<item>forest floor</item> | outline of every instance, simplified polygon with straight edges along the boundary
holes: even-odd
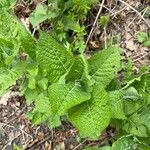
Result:
[[[97,145],[101,146],[107,141],[115,136],[116,132],[111,128],[100,137],[99,140],[95,141],[85,140],[87,139],[80,140],[77,130],[70,125],[70,124],[66,122],[62,123],[62,126],[56,129],[51,130],[44,124],[39,126],[33,127],[28,119],[27,120],[26,114],[27,110],[32,109],[32,106],[27,106],[24,97],[18,96],[17,89],[13,88],[9,91],[0,99],[0,150],[11,150],[14,143],[22,147],[26,150],[65,150],[81,150],[86,147],[89,146]],[[136,41],[136,37],[137,32],[145,32],[150,33],[150,19],[148,18],[143,19],[146,9],[150,4],[149,0],[148,1],[140,0],[124,0],[125,3],[115,0],[106,0],[102,7],[102,11],[100,15],[109,15],[110,19],[108,26],[104,30],[100,30],[97,24],[87,46],[86,54],[90,54],[95,49],[101,48],[102,43],[104,43],[108,38],[114,37],[122,49],[124,50],[123,55],[127,58],[131,58],[134,63],[134,67],[135,71],[138,71],[138,68],[143,65],[150,65],[150,49],[149,49]],[[15,8],[15,12],[17,16],[22,22],[28,28],[28,20],[29,14],[33,11],[40,0],[29,0],[26,4],[23,0],[19,0],[19,1]],[[89,16],[87,22],[86,22],[88,27],[87,34],[88,35],[99,9],[102,6],[97,5],[89,12]],[[47,26],[42,25],[45,29]]]

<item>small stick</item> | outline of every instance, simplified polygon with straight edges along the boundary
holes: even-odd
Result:
[[[91,37],[96,24],[98,19],[103,7],[105,0],[102,0],[102,2],[100,6],[99,10],[96,17],[91,30],[87,38],[85,45],[85,50],[86,48],[88,43]]]
[[[130,26],[134,21],[137,17],[138,15],[134,18],[133,19],[132,21],[131,21],[127,27],[131,27]],[[143,10],[140,12],[141,15],[143,11],[146,12]],[[138,23],[139,24],[141,20],[141,18]],[[144,12],[143,15],[141,16],[144,16]]]
[[[80,143],[74,148],[71,150],[76,150],[77,149],[81,146],[87,141],[85,139],[84,141]]]
[[[147,54],[145,54],[143,55],[138,58],[132,61],[135,62],[139,61],[147,56]]]
[[[11,145],[13,141],[21,135],[21,133],[19,134],[6,144],[2,149],[2,150],[6,150],[7,146]]]
[[[119,1],[131,9],[139,15],[142,20],[146,23],[149,28],[150,28],[150,25],[142,15],[133,7],[124,1],[122,0],[117,0]]]
[[[146,13],[148,9],[148,7],[144,10],[143,11],[142,17],[143,15],[143,18]],[[139,24],[141,22],[141,18],[138,22]]]
[[[1,122],[0,123],[1,124],[3,125],[1,126],[7,126],[7,127],[16,129],[21,131],[21,132],[25,134],[31,138],[33,138],[32,135],[29,134],[25,131],[20,128],[17,128],[11,125]]]

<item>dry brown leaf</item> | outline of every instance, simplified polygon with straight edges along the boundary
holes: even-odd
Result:
[[[126,48],[129,50],[133,51],[137,51],[138,47],[134,42],[133,39],[129,39],[131,40],[125,41],[126,45]]]

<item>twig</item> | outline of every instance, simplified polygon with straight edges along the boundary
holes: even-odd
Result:
[[[105,41],[105,50],[107,47],[107,36],[106,27],[104,27],[104,31]]]
[[[34,138],[32,136],[25,131],[20,128],[17,128],[11,125],[1,122],[0,123],[1,124],[3,125],[1,126],[7,126],[7,127],[19,130],[23,133],[25,134],[31,138]]]
[[[91,37],[96,24],[98,19],[103,7],[105,0],[102,0],[102,2],[100,6],[99,10],[96,17],[91,30],[87,38],[85,45],[85,50],[86,48],[88,43]]]
[[[116,18],[114,11],[113,13],[113,8],[112,10],[107,7],[108,6],[103,5],[103,9],[104,8],[110,12],[112,14],[109,16],[114,16]],[[100,6],[102,5],[100,4],[99,4]]]
[[[39,141],[38,140],[37,138],[35,141],[35,142],[30,144],[26,146],[25,150],[27,150],[31,149],[29,150],[34,149],[38,146],[52,138],[52,136],[48,134],[47,134],[45,138],[43,140]]]
[[[127,27],[131,27],[129,26],[134,22],[138,15],[134,18],[133,19],[133,20],[129,23]],[[145,10],[143,10],[139,13],[143,15],[141,16],[144,16],[144,12],[143,14],[141,13]],[[141,19],[140,20],[141,22]],[[139,22],[138,23],[139,25]]]
[[[132,61],[135,62],[139,61],[147,56],[147,54],[145,54],[141,56],[134,60]]]
[[[120,13],[126,9],[126,8],[127,7],[123,8],[120,10],[114,13],[113,18],[116,18],[116,15]]]
[[[143,53],[136,53],[136,55],[132,56],[132,59],[135,59],[141,56],[146,55],[148,54],[145,52],[141,52]]]
[[[10,115],[12,116],[9,116],[8,120],[9,120],[7,123],[8,124],[11,122],[15,121],[17,118],[22,116],[24,112],[32,103],[28,106],[23,107],[19,113],[19,114],[16,115],[18,116],[13,117],[10,121],[9,117],[10,119],[14,114]]]
[[[32,33],[32,37],[34,37],[34,35],[37,29],[35,27]]]
[[[148,9],[148,8],[149,7],[145,8],[146,9],[141,12],[143,12],[142,17],[143,15],[143,18],[146,13]],[[141,19],[137,22],[140,23]]]
[[[21,135],[21,133],[19,134],[7,143],[2,149],[2,150],[6,150],[6,147],[10,145],[11,145],[12,142]]]
[[[149,28],[150,28],[150,25],[142,15],[133,7],[124,1],[122,0],[117,0],[122,3],[131,9],[139,15],[142,20],[146,23]]]
[[[71,150],[75,150],[81,146],[87,141],[85,139],[84,141],[80,143],[74,148]]]

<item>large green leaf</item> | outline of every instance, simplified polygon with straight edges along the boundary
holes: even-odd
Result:
[[[33,58],[35,59],[35,42],[31,35],[30,34],[15,17],[11,14],[10,14],[6,11],[0,11],[1,15],[0,16],[0,33],[1,37],[8,38],[17,38],[21,43],[21,47],[23,50],[24,51]]]
[[[108,103],[108,95],[106,91],[102,88],[99,86],[95,86],[92,93],[92,98],[88,101],[81,104],[69,110],[69,119],[72,124],[78,129],[82,137],[98,138],[104,129],[108,126],[110,119],[110,109]]]
[[[113,46],[109,48],[101,51],[92,56],[88,61],[91,69],[90,71],[90,75],[91,75],[93,80],[98,84],[100,84],[105,87],[109,84],[114,77],[116,73],[120,67],[120,49],[117,47]]]
[[[39,24],[41,23],[48,18],[46,10],[43,5],[39,3],[34,11],[34,12],[31,13],[29,19],[31,23],[33,26],[34,27],[35,27]]]
[[[138,93],[142,93],[145,92],[150,94],[150,74],[148,73],[144,73],[146,74],[142,74],[140,77],[140,80],[135,80],[132,84],[131,86],[135,87],[138,92]]]
[[[135,138],[133,136],[127,135],[129,136],[124,136],[119,139],[115,142],[113,144],[111,149],[114,150],[149,150],[149,147],[141,143],[139,143],[139,141]]]
[[[147,145],[141,142],[135,137],[131,135],[126,135],[124,136],[123,136],[113,143],[112,147],[108,146],[101,147],[100,150],[150,150],[150,147]]]
[[[49,96],[51,105],[52,113],[58,115],[62,115],[66,114],[67,111],[71,108],[85,101],[89,100],[91,95],[85,91],[84,90],[78,83],[73,83],[65,84],[53,83],[49,88]]]
[[[0,67],[8,67],[8,65],[11,65],[14,60],[17,59],[17,55],[19,51],[20,45],[19,41],[14,38],[7,38],[7,39],[3,37],[0,36],[0,57],[1,55],[0,60],[1,64],[0,62]]]
[[[66,77],[66,80],[69,81],[81,80],[84,70],[84,63],[82,59],[82,58],[77,56],[76,58],[75,56],[75,60],[69,72]]]
[[[14,69],[9,70],[9,72],[7,71],[4,73],[0,73],[0,95],[1,95],[11,86],[15,84],[16,84],[16,80],[20,78],[22,72],[21,71],[14,68]]]
[[[1,15],[0,16],[0,35],[4,36],[5,37],[15,37],[17,33],[18,28],[18,24],[17,22],[12,15],[11,15],[6,11],[0,11]]]
[[[78,82],[82,82],[82,86],[83,84],[84,86],[87,90],[90,90],[90,85],[92,85],[89,74],[89,70],[88,66],[87,61],[84,55],[78,55],[80,56],[76,56],[74,60],[74,62],[70,70],[69,69],[69,73],[66,76],[66,81],[68,82],[72,81],[71,82],[75,81]]]
[[[137,90],[133,87],[129,87],[128,90],[127,88],[123,95],[123,99],[126,100],[136,101],[137,100],[141,97],[140,96]]]
[[[29,55],[31,58],[35,60],[36,58],[36,50],[35,52],[36,48],[36,46],[35,39],[30,35],[31,34],[27,32],[29,31],[26,31],[24,27],[20,24],[19,27],[20,25],[18,35],[20,39],[21,45],[21,47],[25,53]]]
[[[40,112],[42,113],[46,113],[50,114],[51,112],[51,106],[49,100],[48,96],[47,98],[42,92],[41,94],[39,94],[35,100],[35,109]]]
[[[48,69],[49,73],[49,79],[51,82],[55,82],[59,80],[60,77],[69,71],[69,69],[73,62],[73,58],[71,54],[57,41],[48,34],[46,33],[41,33],[40,40],[39,38],[39,43],[37,45],[37,58],[39,63],[41,67],[46,68]]]
[[[135,112],[140,109],[143,105],[143,100],[139,100],[135,102],[133,101],[129,101],[125,100],[124,102],[123,100],[124,106],[124,110],[126,115],[129,115]]]
[[[8,10],[16,4],[17,0],[0,0],[0,10],[4,9],[2,10]]]
[[[99,147],[97,146],[93,146],[85,148],[82,150],[99,150]]]
[[[150,107],[147,107],[144,111],[139,114],[139,122],[146,126],[150,132]]]
[[[124,113],[123,103],[121,98],[121,94],[120,91],[112,91],[114,92],[110,92],[109,95],[109,101],[111,110],[111,114],[112,118],[119,119],[125,119],[126,117]]]
[[[138,114],[136,113],[131,116],[129,117],[128,118],[125,122],[124,120],[123,124],[122,129],[126,131],[126,132],[136,136],[143,137],[147,137],[147,130],[144,124],[143,125],[141,121],[140,123],[140,119]]]
[[[124,110],[126,115],[129,115],[134,113],[143,107],[144,107],[144,104],[145,106],[147,100],[146,99],[142,99],[144,98],[143,95],[140,95],[137,90],[133,87],[131,87],[127,88],[127,89],[123,91],[123,98],[122,96],[124,105]]]
[[[100,149],[98,150],[112,150],[110,146],[103,146],[105,147],[100,147]]]

